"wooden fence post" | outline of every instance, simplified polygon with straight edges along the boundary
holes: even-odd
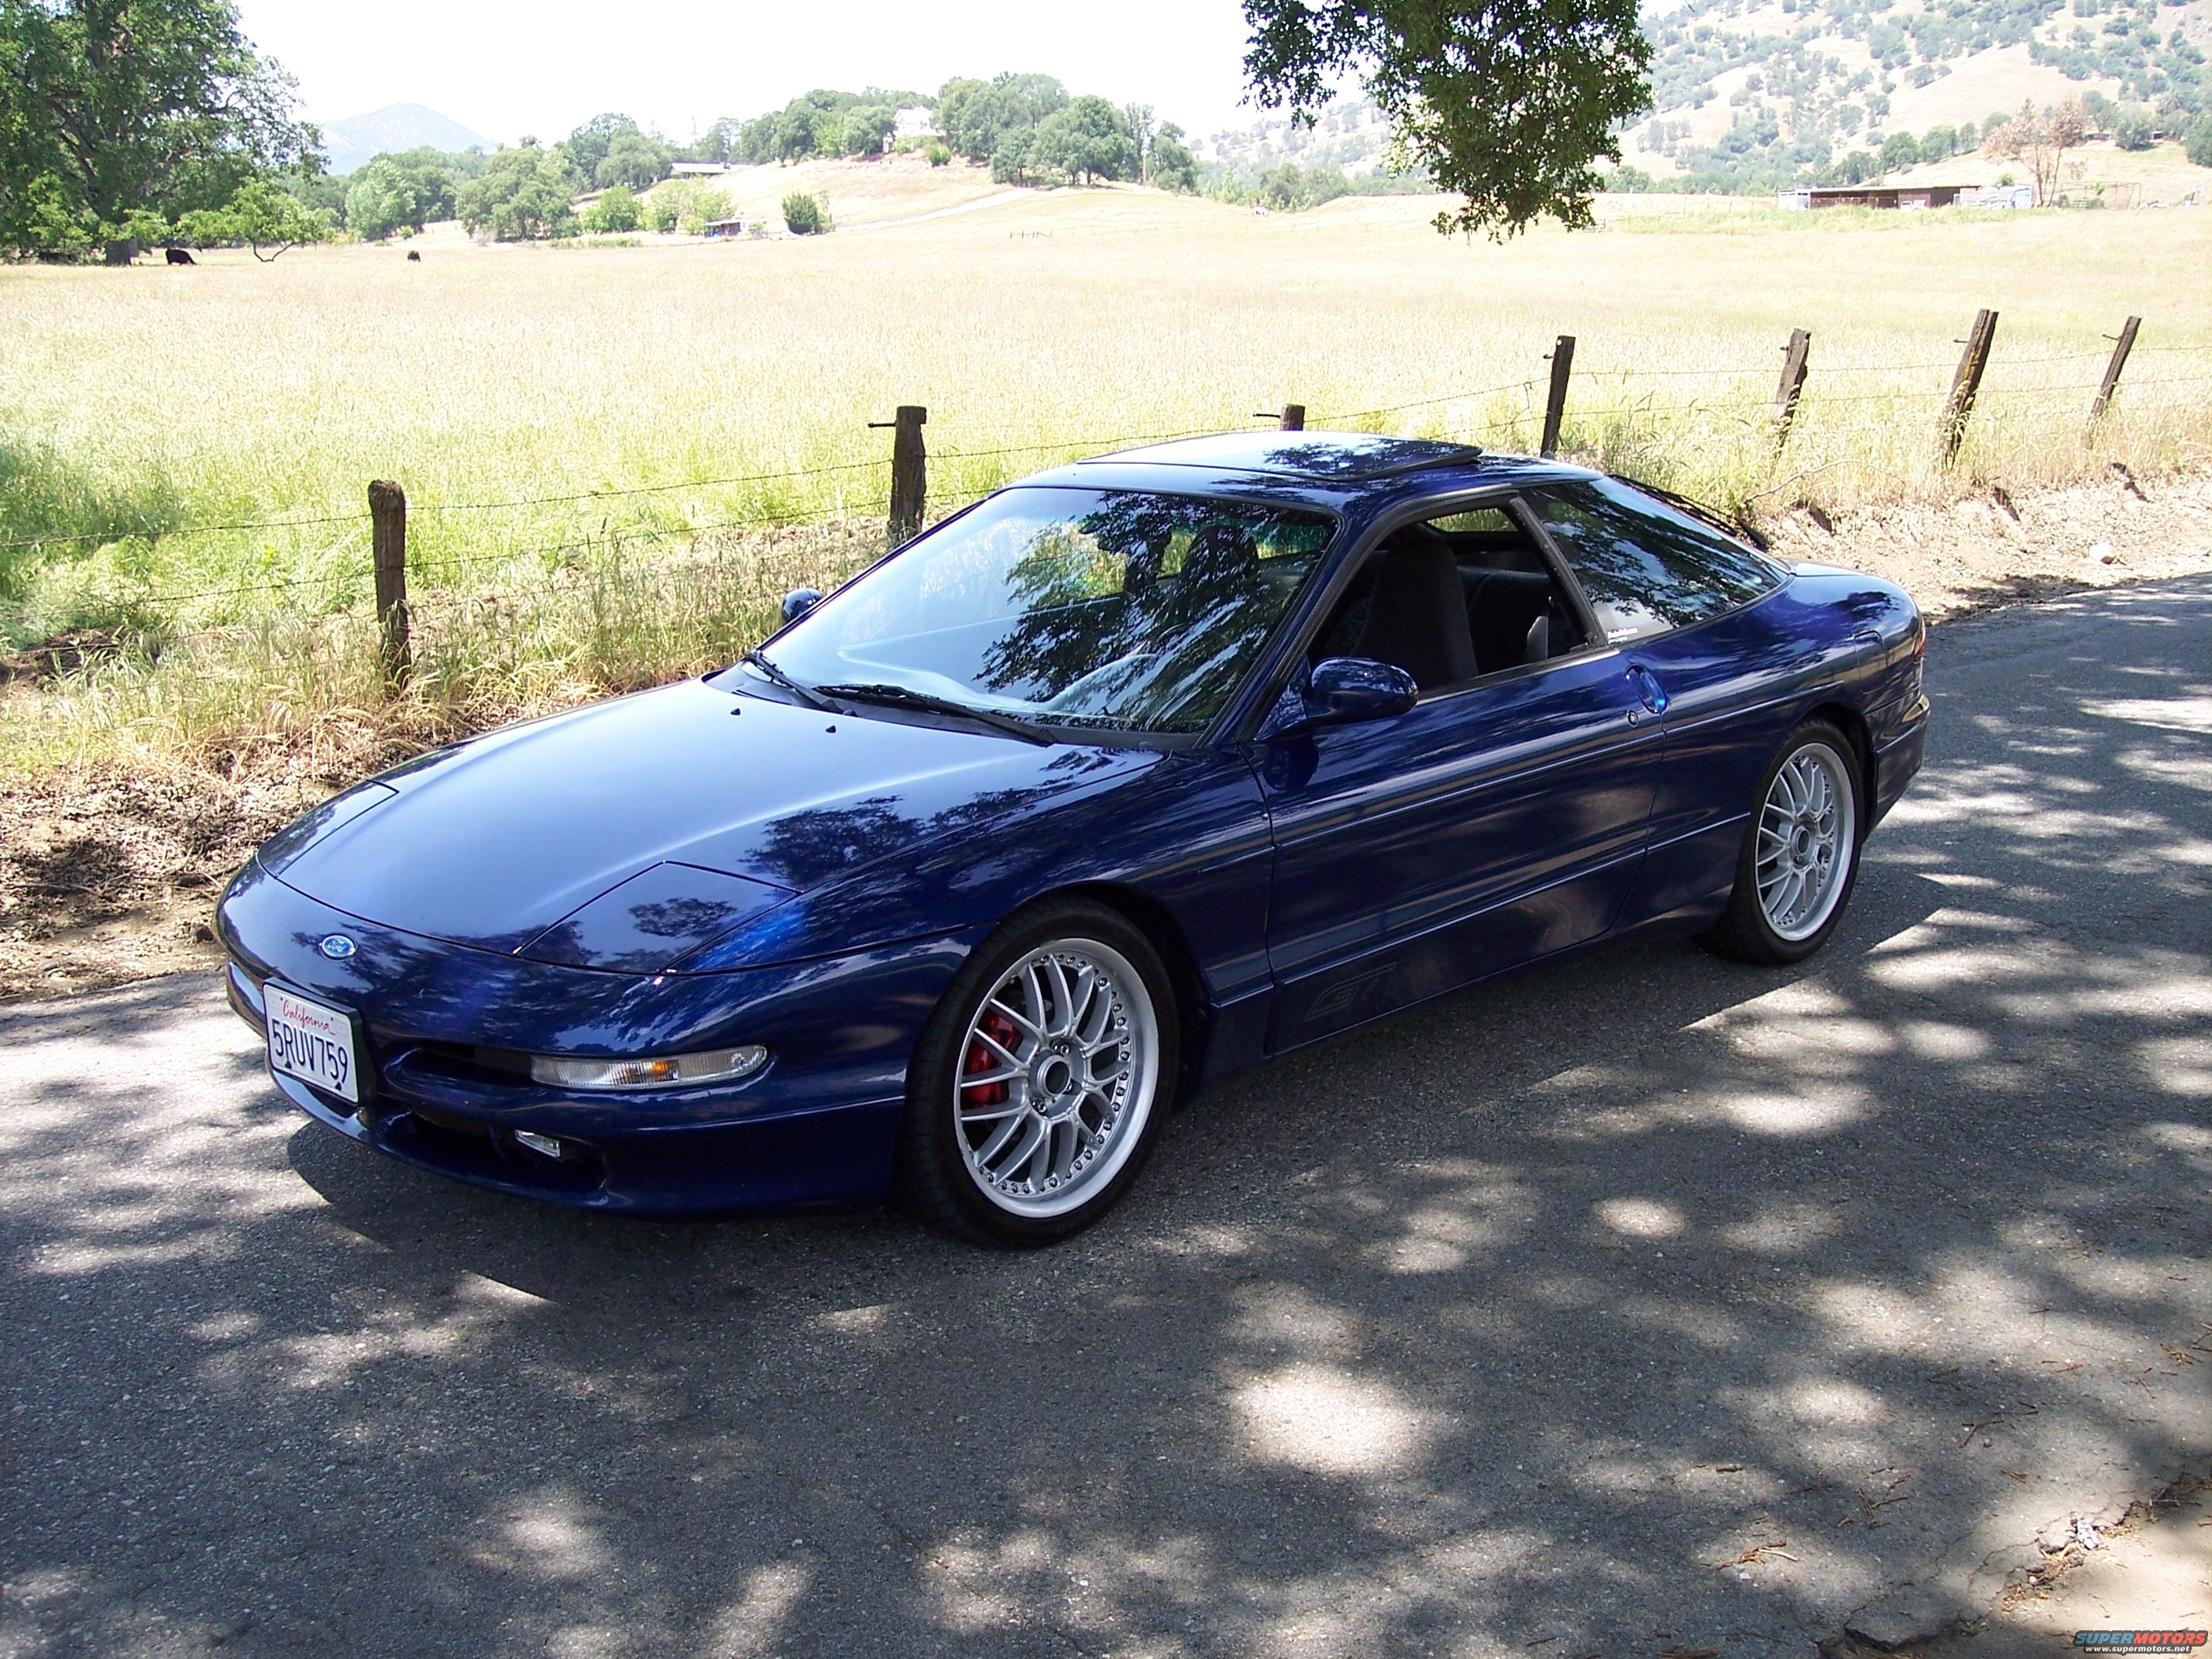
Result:
[[[887,535],[894,546],[911,538],[920,531],[926,511],[926,448],[921,429],[927,421],[926,406],[898,405],[892,422],[869,422],[872,428],[892,428],[894,433]]]
[[[1998,315],[1994,310],[1979,310],[1964,346],[1944,414],[1940,434],[1946,460],[1954,459],[1962,441],[1966,427],[1989,360]]]
[[[1576,344],[1575,336],[1558,336],[1551,361],[1550,382],[1539,454],[1547,458],[1555,455],[1559,446],[1567,389]]]
[[[1785,360],[1776,396],[1776,448],[1778,453],[1787,443],[1807,374],[1810,337],[1808,330],[1795,328],[1785,349]]]
[[[406,594],[406,500],[401,485],[389,481],[374,481],[367,487],[372,520],[372,543],[376,611],[380,629],[380,659],[386,684],[395,688],[404,684],[411,670],[408,601]]]
[[[2122,371],[2136,341],[2142,320],[2139,316],[2129,316],[2118,337],[2100,386],[2089,410],[2088,425],[2093,429],[2105,412],[2117,391]]]
[[[1279,420],[1280,429],[1286,431],[1301,431],[1304,428],[1306,406],[1299,404],[1285,404],[1281,411]]]

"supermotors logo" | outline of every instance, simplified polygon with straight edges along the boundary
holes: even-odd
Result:
[[[2174,1654],[2194,1653],[2206,1647],[2209,1632],[2203,1630],[2077,1631],[2073,1642],[2076,1650],[2141,1654]]]

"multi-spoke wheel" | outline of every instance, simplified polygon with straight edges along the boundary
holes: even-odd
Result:
[[[1856,763],[1849,740],[1826,721],[1812,721],[1795,732],[1765,775],[1739,862],[1736,882],[1728,909],[1706,941],[1722,953],[1764,964],[1796,961],[1819,947],[1836,926],[1856,876],[1861,813]]]
[[[949,990],[918,1048],[910,1078],[901,1172],[902,1187],[932,1219],[963,1235],[1012,1245],[1048,1243],[1087,1226],[1115,1202],[1134,1176],[1165,1109],[1176,1066],[1176,1014],[1165,970],[1147,939],[1117,914],[1087,903],[1054,902],[1018,916],[975,953]]]

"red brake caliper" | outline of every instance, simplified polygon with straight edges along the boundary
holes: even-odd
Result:
[[[1001,1079],[992,1081],[963,1085],[961,1091],[963,1105],[971,1108],[985,1108],[1004,1103],[1010,1096],[1009,1080]],[[1018,1035],[1013,1023],[996,1009],[987,1010],[979,1024],[979,1029],[1011,1052]],[[1001,1067],[1005,1062],[981,1041],[971,1040],[963,1061],[963,1075],[984,1074]]]

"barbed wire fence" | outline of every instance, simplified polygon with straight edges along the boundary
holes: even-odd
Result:
[[[872,426],[892,429],[887,492],[862,501],[775,507],[667,526],[635,525],[560,540],[452,555],[408,552],[410,521],[606,505],[714,490],[798,488],[885,471],[882,458],[526,496],[412,502],[396,482],[370,483],[368,510],[215,520],[189,525],[112,524],[98,530],[54,530],[0,540],[0,552],[115,542],[368,526],[369,562],[172,592],[135,593],[131,602],[155,611],[320,586],[327,591],[374,579],[376,620],[389,678],[404,683],[409,671],[409,577],[606,550],[705,541],[722,535],[798,526],[833,526],[887,512],[886,541],[896,544],[928,520],[930,463],[965,473],[975,465],[1051,454],[1086,456],[1194,436],[1219,428],[1108,434],[1094,432],[929,454],[921,437],[929,411],[914,404]],[[1725,389],[1664,408],[1675,417],[1705,416],[1770,428],[1776,460],[1787,450],[1814,373],[1809,331],[1798,329],[1782,349],[1784,368],[1771,399],[1745,387],[1764,371],[1715,366],[1656,368],[1574,362],[1575,337],[1559,337],[1546,374],[1315,417],[1315,426],[1350,430],[1416,411],[1492,409],[1500,398],[1519,398],[1516,412],[1470,424],[1443,423],[1449,435],[1470,443],[1540,430],[1539,453],[1555,453],[1569,414],[1580,424],[1662,413],[1650,394],[1592,404],[1571,401],[1571,390],[1648,380],[1706,380]],[[1958,360],[1826,366],[1822,376],[1951,374],[1947,385],[1819,392],[1820,407],[1880,403],[1937,412],[1931,439],[1947,460],[1955,457],[1978,404],[2090,393],[2082,432],[2091,435],[2118,396],[2125,367],[2134,355],[2206,354],[2202,345],[2137,343],[2137,316],[2099,348],[1999,359],[1994,352],[1996,313],[1978,313]],[[1984,386],[1987,373],[2101,360],[2106,366],[2098,378],[2033,385]],[[1308,408],[1294,403],[1256,416],[1288,432],[1308,429]],[[2212,384],[2211,374],[2140,377],[2129,385],[2142,388]],[[1845,464],[1842,459],[1809,469],[1776,486]]]

